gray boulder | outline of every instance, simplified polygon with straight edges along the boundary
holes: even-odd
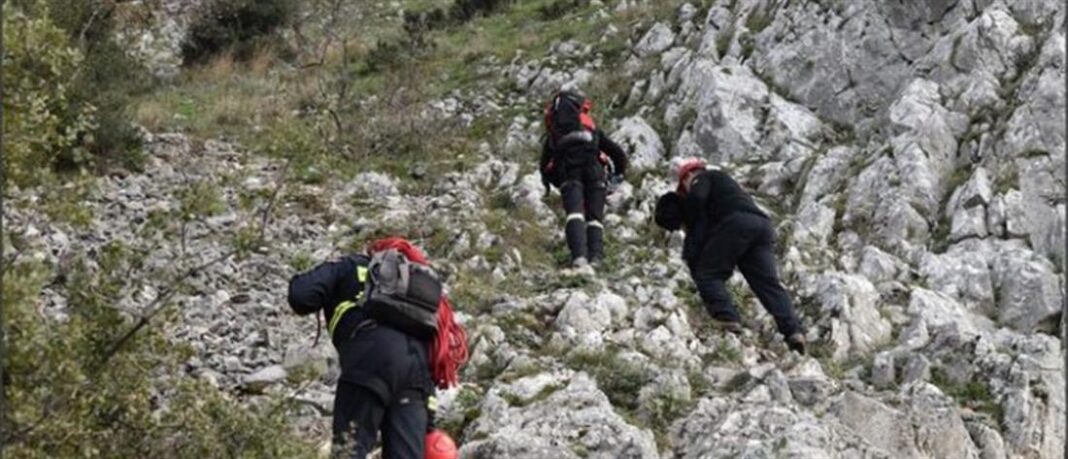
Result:
[[[671,47],[675,39],[675,35],[670,26],[662,22],[658,22],[643,36],[635,46],[634,50],[640,56],[645,57],[661,53]]]
[[[577,373],[567,382],[561,381],[563,387],[541,399],[524,406],[512,406],[494,390],[482,402],[481,415],[469,429],[468,438],[485,438],[467,443],[460,452],[462,456],[485,450],[526,451],[511,444],[519,433],[548,440],[550,444],[536,442],[540,447],[529,456],[516,454],[516,458],[528,457],[532,459],[546,457],[538,454],[557,448],[591,458],[636,458],[647,459],[660,457],[651,432],[630,425],[614,411],[608,399],[585,373]],[[565,453],[563,457],[572,457]]]

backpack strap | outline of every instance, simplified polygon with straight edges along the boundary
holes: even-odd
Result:
[[[367,290],[368,284],[368,266],[358,265],[356,272],[356,280],[361,283],[362,289],[353,300],[348,300],[343,302],[338,305],[328,323],[328,331],[332,337],[340,320],[344,313],[353,308],[360,306]]]

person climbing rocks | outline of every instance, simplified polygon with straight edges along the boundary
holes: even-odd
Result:
[[[741,332],[740,318],[725,284],[737,267],[763,306],[772,316],[788,347],[801,354],[805,354],[805,339],[791,301],[779,277],[774,252],[775,234],[769,218],[735,180],[723,171],[708,167],[701,159],[691,159],[682,163],[678,171],[678,188],[659,197],[655,210],[655,223],[669,232],[684,228],[686,232],[682,257],[688,266],[700,296],[716,327],[732,333]]]
[[[380,431],[384,458],[424,459],[428,440],[439,444],[442,432],[435,433],[428,408],[433,387],[446,388],[458,384],[458,370],[467,360],[466,332],[454,321],[451,305],[436,274],[429,266],[424,254],[408,241],[400,238],[386,238],[370,244],[365,254],[356,254],[320,264],[311,270],[294,276],[289,284],[288,303],[295,313],[303,315],[323,312],[332,343],[338,351],[341,374],[337,384],[334,404],[332,457],[364,459],[375,446]]]
[[[627,156],[622,148],[597,127],[591,115],[592,101],[575,90],[562,90],[553,95],[544,110],[546,134],[538,167],[547,192],[550,184],[560,190],[566,215],[565,234],[573,267],[581,268],[591,263],[595,265],[604,259],[604,211],[606,198],[610,191],[621,183],[627,167]]]

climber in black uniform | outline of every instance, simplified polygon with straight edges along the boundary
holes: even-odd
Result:
[[[621,183],[627,167],[627,156],[624,150],[595,125],[589,113],[592,106],[591,101],[578,93],[570,91],[561,91],[554,96],[545,109],[545,120],[547,131],[539,163],[539,170],[546,188],[550,183],[560,190],[566,214],[565,233],[573,267],[581,267],[589,263],[598,264],[604,257],[604,209],[609,187]]]
[[[768,217],[736,181],[722,171],[708,169],[702,160],[690,160],[680,167],[678,189],[660,197],[655,210],[656,224],[670,231],[686,228],[686,234],[682,256],[689,268],[700,295],[715,324],[720,328],[736,333],[740,331],[740,319],[726,285],[736,266],[741,271],[750,287],[765,308],[773,317],[789,348],[804,354],[805,340],[790,299],[778,275],[774,253],[775,234]]]
[[[298,314],[311,314],[324,311],[332,341],[339,354],[341,373],[336,390],[333,420],[333,457],[364,459],[376,443],[379,430],[382,434],[383,458],[423,459],[429,420],[427,405],[433,386],[430,369],[430,343],[370,319],[365,309],[360,306],[368,276],[369,256],[355,255],[321,264],[310,271],[297,275],[291,280],[288,297],[291,308]]]

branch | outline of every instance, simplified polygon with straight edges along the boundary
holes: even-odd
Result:
[[[188,278],[213,265],[221,262],[237,254],[237,248],[231,250],[207,262],[188,270],[176,279],[146,307],[148,313],[141,316],[137,323],[110,347],[92,373],[97,375],[103,368],[135,334],[149,324],[152,318],[165,308],[164,301],[168,300],[175,294]]]

